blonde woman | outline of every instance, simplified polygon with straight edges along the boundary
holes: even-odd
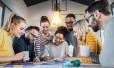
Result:
[[[76,34],[78,41],[78,49],[79,51],[79,47],[83,45],[87,45],[91,48],[90,49],[91,54],[98,55],[100,54],[101,47],[102,45],[100,40],[97,36],[88,25],[88,23],[83,19],[80,20],[75,23],[74,22],[73,30]],[[78,50],[78,58],[79,56],[82,63],[93,63],[92,60],[93,62],[93,59],[94,59],[94,61],[95,62],[97,61],[95,59],[97,58],[94,58],[90,59],[92,58],[88,57],[82,57],[81,58],[80,53]]]
[[[1,30],[0,28],[0,65],[10,63],[8,62],[15,61],[23,59],[23,53],[19,53],[15,55],[14,56],[14,52],[12,44],[12,38],[15,36],[19,37],[24,33],[25,25],[26,27],[25,20],[25,19],[19,16],[18,16],[14,13],[12,13],[10,17],[9,18],[9,19],[6,24]]]

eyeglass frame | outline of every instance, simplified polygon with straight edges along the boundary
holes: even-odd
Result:
[[[91,14],[91,15],[84,19],[88,22],[89,22],[89,19],[93,16],[95,15],[93,14]]]
[[[38,37],[30,32],[31,35],[35,38],[36,38]]]

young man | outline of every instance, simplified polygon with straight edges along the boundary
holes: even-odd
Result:
[[[67,41],[68,45],[73,45],[74,49],[73,52],[73,56],[76,56],[76,52],[77,44],[77,40],[75,36],[74,35],[73,28],[73,24],[77,21],[75,20],[76,18],[74,14],[68,14],[66,17],[65,21],[66,27],[68,31],[66,32],[65,39]]]
[[[89,22],[90,26],[94,28],[94,27],[98,29],[96,30],[102,29],[102,28],[105,29],[105,39],[104,37],[105,41],[104,39],[104,45],[102,49],[99,57],[100,63],[102,66],[107,67],[114,67],[114,53],[113,55],[114,50],[113,47],[114,49],[114,44],[113,39],[114,41],[113,34],[114,36],[114,31],[112,30],[114,25],[113,22],[114,18],[111,18],[111,16],[112,16],[110,11],[109,8],[110,8],[106,2],[98,1],[96,2],[95,2],[89,6],[86,10],[86,12],[85,17],[88,22]],[[104,28],[105,24],[107,26]]]
[[[33,62],[34,57],[35,59],[34,46],[34,38],[36,38],[38,36],[39,28],[35,26],[29,26],[26,30],[25,34],[23,35],[19,38],[15,37],[13,40],[13,45],[14,51],[16,54],[22,52],[24,53],[24,51],[28,51],[29,52],[29,56],[30,60],[28,61]]]

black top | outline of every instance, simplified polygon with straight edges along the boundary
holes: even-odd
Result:
[[[35,44],[31,43],[30,42],[26,37],[25,39],[25,35],[23,35],[19,38],[15,37],[13,39],[13,46],[15,54],[16,54],[23,51],[29,51],[30,62],[32,62],[34,57],[35,57],[34,46],[34,45]]]

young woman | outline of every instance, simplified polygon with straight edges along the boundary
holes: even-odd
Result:
[[[94,32],[92,32],[91,28],[90,28],[84,19],[83,19],[78,21],[74,24],[73,28],[73,32],[74,31],[77,37],[78,41],[78,50],[79,50],[79,47],[83,45],[86,45],[90,47],[90,51],[92,55],[95,55],[93,57],[89,58],[91,57],[82,57],[80,56],[80,52],[78,51],[78,57],[80,57],[81,61],[81,62],[86,63],[92,63],[93,59],[94,59],[94,61],[94,62],[98,61],[96,60],[95,59],[98,58],[97,56],[96,58],[94,57],[100,54],[101,47],[102,45],[100,40]],[[92,59],[90,58],[94,58]]]
[[[15,61],[23,59],[23,53],[19,53],[15,55],[14,56],[14,52],[12,44],[12,38],[15,36],[19,37],[24,33],[25,25],[26,27],[25,20],[25,19],[21,17],[16,15],[17,14],[12,13],[10,17],[9,18],[9,19],[4,27],[0,29],[0,65],[10,63],[8,62]]]
[[[42,57],[44,53],[45,45],[50,42],[52,42],[53,37],[52,36],[49,32],[50,22],[47,16],[42,16],[41,19],[40,23],[41,29],[41,30],[38,35],[38,36],[35,40],[35,52],[36,58],[33,60],[37,60],[39,56],[40,57],[42,61]]]
[[[52,42],[46,45],[44,56],[45,60],[51,60],[49,59],[58,60],[62,60],[67,57],[69,57],[69,48],[67,47],[69,47],[66,41],[65,40],[65,35],[64,31],[60,30],[57,30],[55,33],[55,37],[54,35],[55,39],[54,37],[54,42]]]

